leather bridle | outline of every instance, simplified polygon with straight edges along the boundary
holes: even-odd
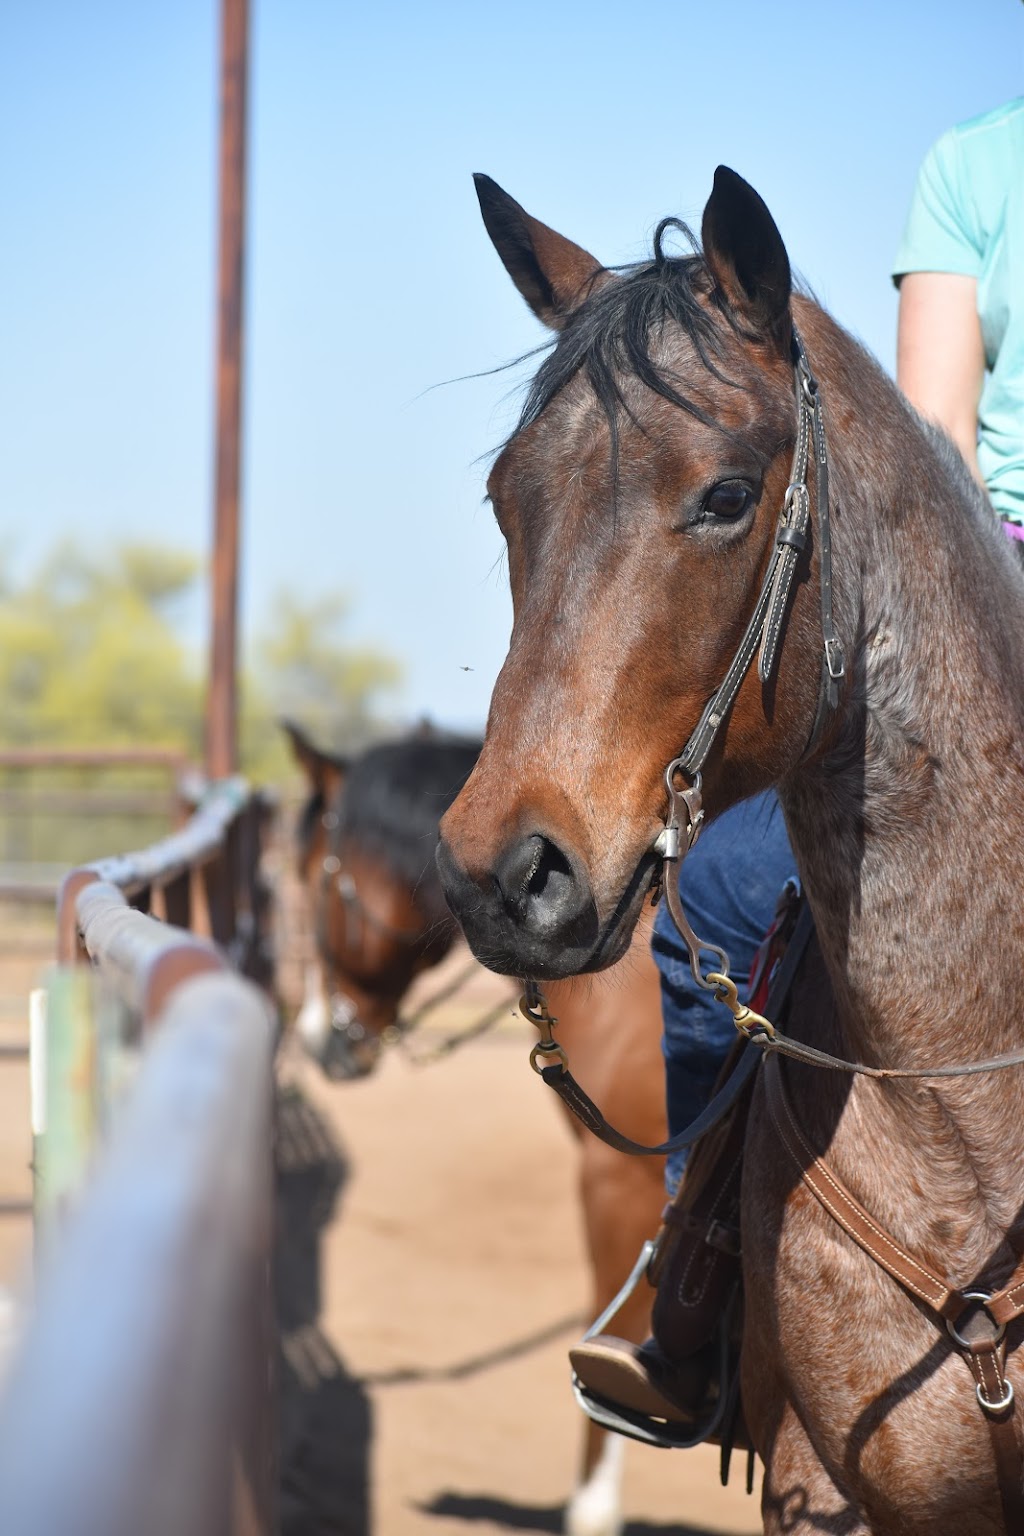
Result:
[[[817,709],[804,756],[814,748],[828,716],[838,705],[840,684],[845,675],[845,653],[834,623],[829,464],[821,395],[799,333],[793,328],[792,347],[797,416],[797,434],[789,482],[776,530],[772,552],[755,607],[723,681],[713,693],[681,753],[668,764],[664,776],[669,802],[668,817],[653,846],[663,857],[662,885],[668,909],[688,948],[693,979],[705,990],[715,991],[729,971],[729,958],[721,947],[696,938],[681,903],[675,866],[696,841],[704,821],[701,773],[754,658],[758,654],[758,676],[765,685],[774,675],[798,562],[806,549],[811,512],[808,472],[812,447],[815,467],[815,508],[817,512],[822,639],[821,676]],[[699,961],[702,949],[718,957],[717,972],[705,973]]]
[[[704,822],[701,773],[756,654],[762,684],[773,678],[799,557],[806,551],[811,509],[808,475],[812,446],[815,470],[815,507],[817,511],[822,635],[821,678],[816,713],[804,755],[812,751],[829,713],[839,705],[839,685],[845,676],[845,653],[834,623],[828,453],[821,393],[796,326],[792,327],[791,347],[797,416],[797,431],[790,474],[769,562],[753,612],[723,680],[711,696],[681,752],[665,768],[664,779],[669,802],[666,822],[651,846],[663,858],[660,885],[673,921],[687,946],[693,978],[702,989],[717,993],[731,986],[728,955],[720,945],[700,940],[693,930],[680,901],[678,866],[696,843]],[[551,1034],[551,1017],[538,984],[526,977],[523,1014],[543,1032],[530,1057],[536,1070],[543,1072],[542,1062],[565,1057]],[[717,956],[717,970],[705,972],[701,964],[701,951]]]
[[[321,820],[327,835],[327,849],[321,865],[320,898],[317,911],[317,939],[322,958],[328,963],[326,938],[327,906],[333,886],[341,900],[344,914],[345,940],[346,945],[362,938],[363,930],[370,928],[399,945],[410,946],[422,939],[422,927],[400,928],[389,923],[371,910],[360,896],[354,876],[344,866],[341,855],[342,819],[339,809],[331,808],[323,813]]]
[[[360,895],[353,873],[345,867],[342,856],[342,819],[340,803],[327,808],[320,818],[328,839],[321,865],[314,919],[316,946],[327,983],[327,998],[331,1045],[325,1054],[324,1065],[336,1075],[348,1077],[362,1075],[371,1070],[381,1044],[394,1042],[404,1031],[400,1019],[378,1034],[360,1020],[358,1005],[342,985],[334,947],[330,944],[328,929],[332,895],[340,898],[343,922],[342,949],[351,953],[364,943],[367,931],[371,929],[401,946],[411,946],[422,939],[422,928],[404,929],[392,925],[370,909]]]

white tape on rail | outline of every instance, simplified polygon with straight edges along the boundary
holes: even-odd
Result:
[[[45,988],[32,989],[29,996],[30,1054],[30,1110],[32,1134],[37,1137],[46,1133],[46,1039],[47,993]]]

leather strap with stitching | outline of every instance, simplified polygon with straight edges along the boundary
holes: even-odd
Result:
[[[952,1342],[971,1370],[976,1386],[976,1396],[989,1427],[1004,1518],[1009,1533],[1024,1531],[1024,1464],[1014,1422],[1013,1401],[1005,1378],[1003,1326],[1024,1313],[1024,1260],[1020,1263],[1008,1283],[979,1304],[970,1291],[958,1289],[904,1249],[871,1216],[809,1144],[797,1122],[785,1087],[781,1062],[774,1054],[766,1063],[764,1080],[769,1112],[780,1140],[799,1170],[802,1179],[826,1211],[858,1246],[879,1266],[948,1325]],[[980,1312],[996,1327],[977,1331],[963,1320]]]
[[[812,446],[815,460],[815,496],[819,541],[819,576],[823,638],[821,695],[807,751],[817,740],[828,712],[836,708],[845,665],[843,648],[835,627],[833,612],[829,472],[821,396],[801,339],[794,326],[792,340],[798,419],[797,435],[788,488],[769,564],[753,613],[723,681],[709,699],[694,730],[673,766],[692,778],[701,771],[719,731],[733,703],[756,651],[760,648],[758,672],[763,683],[771,677],[799,557],[806,547],[811,509],[806,475]]]

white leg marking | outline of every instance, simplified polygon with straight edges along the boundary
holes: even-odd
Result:
[[[620,1536],[622,1525],[620,1502],[620,1492],[625,1441],[621,1436],[609,1433],[606,1437],[600,1456],[587,1481],[578,1486],[566,1507],[564,1525],[565,1536]]]
[[[295,1029],[302,1043],[310,1054],[319,1059],[329,1034],[330,1022],[328,1006],[323,991],[322,977],[318,966],[312,965],[307,968],[304,1000],[295,1021]]]

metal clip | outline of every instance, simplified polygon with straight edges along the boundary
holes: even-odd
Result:
[[[678,860],[680,848],[680,830],[678,825],[666,825],[658,835],[653,845],[653,851],[659,855],[663,860],[672,861]]]
[[[784,515],[787,519],[799,497],[801,503],[800,510],[802,515],[809,516],[809,490],[804,481],[790,483],[787,487],[784,500]]]
[[[541,1039],[530,1051],[530,1066],[540,1075],[546,1065],[552,1064],[553,1059],[557,1059],[564,1070],[568,1070],[568,1058],[564,1050],[553,1038],[553,1031],[558,1021],[550,1012],[547,1002],[537,984],[527,980],[526,990],[520,998],[519,1007],[521,1014],[541,1032]]]
[[[708,972],[707,980],[715,985],[717,999],[728,1007],[733,1015],[733,1021],[738,1031],[748,1039],[760,1035],[772,1040],[775,1035],[775,1029],[771,1022],[745,1005],[739,1002],[736,984],[727,974]]]
[[[978,1290],[963,1292],[964,1302],[980,1304],[978,1308],[967,1306],[956,1320],[947,1318],[947,1330],[958,1347],[969,1352],[973,1349],[973,1341],[959,1331],[956,1325],[969,1314],[976,1316],[978,1310],[982,1311],[991,1327],[989,1342],[994,1346],[1001,1342],[1005,1333],[1005,1324],[996,1322],[989,1311],[987,1304],[992,1298],[992,1293]]]
[[[809,400],[813,403],[818,387],[810,366],[809,360],[801,336],[794,324],[792,332],[792,359],[799,379]]]
[[[801,388],[804,399],[811,410],[816,412],[818,405],[818,384],[810,369],[805,356],[801,354],[797,365]]]

